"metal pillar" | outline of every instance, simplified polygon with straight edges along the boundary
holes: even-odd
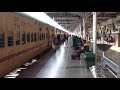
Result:
[[[78,27],[79,29],[79,34],[81,38],[81,25],[80,23]]]
[[[82,26],[83,25],[79,24],[79,28],[80,32],[79,31],[80,34],[81,39],[82,38],[81,31]]]
[[[83,13],[83,39],[87,39],[84,37],[86,36],[85,31],[85,13]]]
[[[97,23],[97,13],[95,12],[93,12],[93,53],[96,54],[96,35]]]
[[[80,26],[80,36],[82,39],[82,33],[81,35],[82,29],[82,25],[80,24],[79,28]]]

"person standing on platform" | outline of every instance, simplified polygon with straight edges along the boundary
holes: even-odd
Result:
[[[64,41],[66,41],[66,34],[64,34]]]
[[[110,34],[109,33],[108,40],[108,44],[110,44],[112,38]]]
[[[66,40],[68,44],[68,37],[70,36],[66,35]]]
[[[52,47],[55,52],[56,50],[57,38],[53,33],[52,38]]]
[[[57,37],[57,41],[58,41],[57,45],[61,44],[60,43],[60,34],[58,34]]]

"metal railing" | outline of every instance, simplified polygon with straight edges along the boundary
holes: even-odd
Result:
[[[93,66],[89,68],[94,78],[117,78],[117,75],[119,66],[112,61],[106,57],[105,56],[102,58],[102,62],[97,66]]]

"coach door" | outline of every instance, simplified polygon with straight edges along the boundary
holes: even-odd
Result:
[[[47,34],[47,46],[49,47],[50,46],[49,43],[49,30],[50,29],[46,28]]]

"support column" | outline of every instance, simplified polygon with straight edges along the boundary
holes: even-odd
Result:
[[[83,39],[87,39],[84,37],[86,37],[85,30],[85,13],[83,13]]]
[[[79,27],[79,33],[81,38],[81,24],[79,24],[78,29]]]
[[[115,46],[120,47],[120,33],[116,33],[115,35],[114,33],[115,39]]]
[[[80,33],[80,37],[82,37],[81,32],[81,23],[79,26]]]
[[[96,35],[97,23],[97,13],[95,12],[93,12],[93,53],[96,54]]]

